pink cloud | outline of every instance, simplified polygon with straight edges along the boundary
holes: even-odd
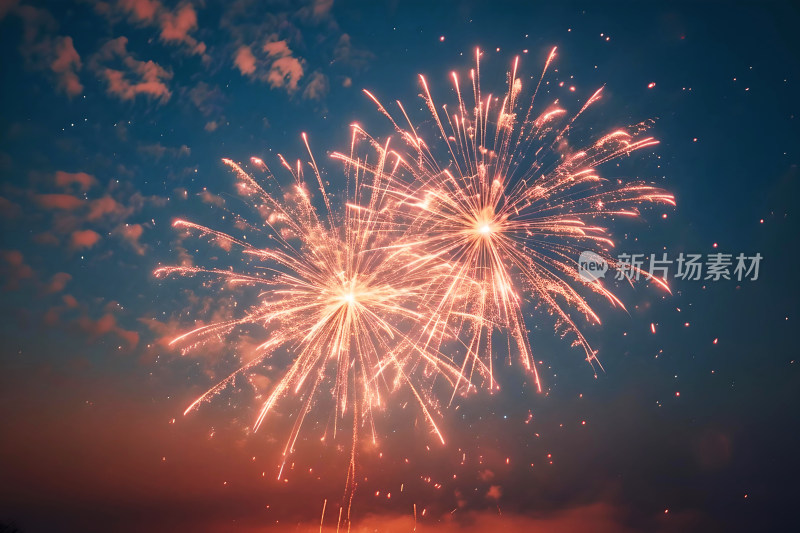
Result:
[[[161,15],[161,40],[165,42],[174,42],[187,44],[195,54],[203,54],[206,49],[205,44],[198,41],[188,34],[192,31],[197,28],[197,16],[194,7],[190,4],[185,4],[174,13],[166,12]]]
[[[252,75],[256,69],[256,60],[249,46],[243,45],[237,51],[235,55],[234,62],[235,65],[243,75]]]
[[[267,80],[272,88],[280,88],[284,87],[290,92],[294,92],[297,88],[299,81],[303,74],[303,69],[299,60],[290,56],[277,59],[273,62],[268,73]]]
[[[110,196],[104,196],[91,202],[89,211],[86,217],[87,220],[91,221],[95,221],[107,215],[116,215],[120,217],[124,216],[127,213],[125,207],[120,204]]]
[[[52,73],[57,87],[71,98],[83,92],[83,86],[80,81],[77,73],[82,67],[81,59],[73,44],[73,39],[69,36],[56,35],[58,28],[58,22],[48,10],[27,5],[21,5],[12,10],[23,22],[23,41],[20,47],[20,51],[25,60],[26,66],[34,70]]]
[[[318,19],[321,19],[329,14],[333,4],[333,0],[314,0],[312,8],[313,10],[313,16]]]
[[[0,21],[12,10],[19,4],[19,0],[0,0]]]
[[[70,308],[74,308],[78,307],[78,303],[75,297],[69,294],[62,295],[62,299],[65,305]]]
[[[96,232],[92,230],[79,230],[72,232],[71,237],[70,244],[73,249],[90,248],[94,246],[102,237]]]
[[[0,196],[0,216],[7,218],[14,218],[21,214],[22,210],[19,205],[5,198]]]
[[[186,145],[182,145],[179,147],[168,147],[158,143],[154,143],[152,144],[140,144],[137,148],[137,150],[157,160],[162,158],[164,155],[168,154],[174,157],[182,157],[191,155],[191,148]]]
[[[266,58],[259,60],[254,54],[252,48],[246,45],[240,46],[234,56],[234,64],[242,74],[265,81],[273,88],[282,88],[293,94],[298,88],[298,84],[304,73],[302,60],[294,56],[286,40],[277,40],[276,35],[271,35],[260,51],[266,54]],[[320,89],[320,79],[309,94]],[[263,70],[263,65],[268,65],[268,70]]]
[[[122,10],[129,14],[131,19],[134,21],[141,21],[148,22],[153,20],[158,12],[162,9],[162,6],[158,0],[119,0],[118,4]]]
[[[41,207],[45,209],[75,210],[85,205],[83,200],[74,196],[66,194],[40,194],[34,196],[34,201]]]
[[[138,332],[126,330],[118,326],[114,315],[108,312],[96,321],[86,316],[79,318],[77,324],[84,332],[88,334],[91,341],[113,332],[127,343],[129,348],[135,347],[139,341],[139,336]]]
[[[500,499],[502,495],[502,488],[498,485],[491,485],[489,489],[486,494],[486,498],[492,500],[496,501]]]
[[[133,247],[137,254],[144,255],[146,248],[145,246],[138,241],[143,233],[143,226],[140,224],[125,224],[118,227],[115,231],[120,236]]]
[[[186,45],[193,54],[204,55],[206,50],[206,44],[198,41],[190,35],[193,30],[197,29],[197,14],[193,4],[184,2],[174,12],[170,10],[157,0],[119,0],[118,7],[134,22],[139,22],[144,26],[158,26],[160,30],[160,40],[166,43]]]
[[[115,333],[125,341],[131,349],[137,346],[139,342],[139,333],[135,331],[131,330],[125,330],[121,328],[116,328]]]
[[[184,332],[185,326],[177,320],[172,319],[168,322],[160,322],[153,318],[142,317],[137,320],[146,325],[150,331],[156,335],[155,344],[161,349],[167,350],[176,348],[170,345],[172,340]]]
[[[328,92],[329,85],[327,76],[318,71],[312,74],[308,83],[303,92],[303,98],[311,100],[322,100]]]
[[[143,69],[142,81],[133,83],[125,78],[125,73],[112,69],[106,69],[103,73],[108,84],[108,93],[118,96],[121,100],[133,100],[139,95],[145,95],[154,99],[159,99],[165,101],[170,98],[171,93],[161,79],[165,72],[156,64],[150,61],[148,66]]]
[[[60,38],[55,45],[55,58],[50,65],[51,70],[56,74],[58,86],[70,97],[78,95],[83,91],[83,87],[78,78],[77,71],[81,69],[82,65],[80,57],[74,47],[72,38],[68,36]]]
[[[213,205],[217,207],[221,207],[225,205],[225,199],[222,197],[209,192],[205,190],[200,193],[200,197],[203,202],[207,204]]]
[[[19,251],[15,250],[0,251],[0,255],[5,263],[0,269],[6,281],[4,290],[12,290],[16,289],[21,281],[33,279],[35,276],[33,269],[25,263],[23,254]]]
[[[43,323],[48,326],[53,326],[57,325],[60,319],[61,308],[57,307],[53,307],[48,309],[43,316]]]
[[[64,272],[60,272],[53,275],[50,282],[48,284],[45,289],[47,293],[55,293],[60,292],[64,289],[66,285],[73,277],[69,274]]]
[[[90,63],[94,70],[101,74],[107,82],[107,92],[123,100],[132,100],[141,95],[165,102],[171,97],[171,92],[165,83],[172,78],[172,73],[153,61],[140,61],[127,51],[127,38],[123,36],[106,42],[93,57]],[[117,58],[125,68],[125,71],[103,65]]]
[[[278,41],[269,41],[264,45],[263,50],[271,57],[282,57],[287,56],[292,54],[292,52],[285,40]]]
[[[370,60],[374,59],[374,54],[366,50],[359,49],[353,45],[349,34],[343,33],[340,37],[334,50],[334,58],[336,62],[358,70],[366,66]]]
[[[97,181],[94,176],[84,172],[70,173],[62,171],[57,171],[55,174],[55,181],[56,185],[63,188],[67,188],[73,184],[77,184],[81,191],[86,191],[93,186],[97,184]]]
[[[280,41],[268,41],[263,48],[264,52],[273,60],[267,75],[267,80],[271,87],[276,88],[285,88],[290,92],[296,91],[300,79],[303,75],[303,68],[301,62],[291,54],[293,53],[284,39]]]
[[[52,245],[54,246],[60,243],[59,239],[52,233],[48,232],[43,232],[38,234],[34,235],[33,239],[37,244],[44,245]]]

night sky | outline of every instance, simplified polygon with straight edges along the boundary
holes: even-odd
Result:
[[[0,0],[0,229],[0,524],[23,531],[317,531],[326,501],[325,528],[335,529],[349,459],[346,443],[322,443],[313,425],[304,433],[287,474],[278,481],[276,468],[293,411],[287,407],[255,434],[250,429],[260,406],[252,385],[238,384],[185,417],[184,408],[233,368],[246,349],[264,341],[255,333],[182,353],[167,342],[195,324],[234,312],[237,294],[194,278],[158,279],[152,273],[161,265],[226,261],[226,249],[175,231],[171,222],[182,217],[213,227],[228,224],[232,213],[259,217],[236,193],[235,179],[221,160],[260,157],[288,183],[276,157],[307,158],[301,135],[305,131],[336,203],[342,201],[345,177],[329,153],[348,150],[354,121],[381,140],[394,132],[362,88],[386,102],[403,101],[417,122],[430,121],[416,76],[423,73],[441,102],[453,103],[448,73],[473,68],[475,47],[482,49],[481,74],[484,90],[503,91],[512,59],[519,55],[524,82],[538,77],[552,47],[559,47],[542,94],[574,113],[602,85],[605,96],[581,117],[573,141],[653,118],[658,146],[598,169],[604,177],[645,180],[674,193],[678,207],[652,205],[636,220],[616,220],[610,227],[621,253],[762,254],[758,280],[670,280],[672,295],[643,282],[616,290],[629,312],[593,300],[603,325],[581,324],[605,368],[596,375],[581,351],[554,332],[553,318],[530,302],[524,309],[545,390],[539,394],[517,366],[500,366],[501,391],[462,398],[440,414],[448,445],[442,446],[400,396],[379,421],[380,447],[363,446],[353,509],[354,531],[412,531],[428,531],[788,531],[800,526],[797,511],[800,434],[800,354],[797,349],[798,228],[800,9],[779,2],[589,3],[402,2],[149,0],[42,2]]]

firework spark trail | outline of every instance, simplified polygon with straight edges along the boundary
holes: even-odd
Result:
[[[394,160],[393,172],[377,181],[381,194],[394,200],[387,212],[394,230],[415,247],[425,262],[443,261],[449,268],[426,295],[433,310],[425,331],[434,332],[434,324],[455,324],[457,330],[468,335],[460,376],[470,380],[475,370],[485,375],[490,389],[497,388],[493,374],[492,333],[498,329],[505,332],[509,356],[515,343],[521,364],[530,371],[539,391],[541,387],[523,314],[525,295],[556,318],[556,329],[572,336],[591,364],[601,367],[595,353],[570,313],[574,309],[592,324],[601,321],[582,293],[596,293],[623,310],[623,304],[601,280],[589,283],[578,276],[577,256],[589,248],[604,256],[614,269],[617,265],[607,252],[614,245],[605,226],[598,225],[595,219],[638,216],[641,203],[675,204],[673,195],[645,183],[613,183],[599,177],[596,167],[659,143],[654,138],[641,136],[647,123],[612,131],[579,150],[570,146],[568,134],[578,118],[602,96],[602,88],[593,94],[572,117],[555,102],[540,107],[538,95],[556,52],[552,49],[526,110],[520,103],[522,80],[517,76],[518,58],[513,63],[504,97],[482,96],[480,81],[480,50],[476,50],[476,67],[470,71],[473,105],[468,110],[456,72],[452,76],[458,111],[437,108],[426,78],[419,76],[423,98],[448,157],[442,158],[421,136],[400,101],[396,103],[403,119],[399,122],[371,92],[363,91],[389,120],[405,144],[400,152],[379,143],[355,124],[352,145],[365,138],[382,160]],[[344,161],[346,167],[369,174],[384,174],[383,165],[368,165],[351,150],[350,157],[336,152],[333,157]],[[667,283],[637,268],[637,273],[668,291]],[[442,337],[431,335],[426,345],[438,349]]]
[[[307,140],[303,134],[313,172],[325,207],[321,218],[306,187],[302,163],[292,166],[279,156],[282,165],[292,173],[296,184],[290,189],[280,189],[282,201],[233,160],[223,160],[237,174],[240,192],[252,199],[261,212],[268,211],[262,227],[269,235],[269,248],[255,247],[250,241],[180,219],[173,226],[239,247],[252,272],[183,266],[165,266],[154,271],[157,277],[206,275],[229,284],[250,286],[258,291],[260,302],[236,318],[203,325],[173,338],[171,345],[195,347],[210,339],[234,333],[247,326],[261,326],[269,335],[255,350],[253,358],[195,400],[184,414],[207,402],[281,350],[287,350],[292,358],[264,402],[252,428],[257,431],[278,401],[289,396],[297,397],[301,404],[284,447],[278,480],[309,413],[325,396],[334,402],[333,436],[344,430],[353,432],[345,493],[345,518],[349,524],[349,511],[356,485],[356,457],[360,428],[369,427],[373,442],[377,440],[373,414],[385,405],[384,395],[402,387],[411,392],[431,430],[444,445],[444,438],[435,421],[436,402],[432,391],[434,381],[441,376],[454,386],[467,382],[458,365],[432,347],[415,339],[442,335],[446,328],[438,325],[432,311],[426,308],[426,298],[444,266],[435,266],[417,255],[415,248],[390,243],[393,232],[387,231],[385,217],[375,216],[384,209],[383,176],[375,168],[368,187],[357,170],[348,183],[347,197],[352,200],[337,219]],[[266,175],[266,183],[280,187],[263,161],[254,157],[251,163]],[[421,322],[430,328],[428,335],[412,334]],[[348,417],[353,427],[341,426]]]

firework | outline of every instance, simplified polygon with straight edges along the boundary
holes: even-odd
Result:
[[[454,108],[437,107],[425,77],[420,76],[423,98],[434,125],[435,144],[429,144],[398,100],[399,120],[370,92],[364,91],[403,139],[400,149],[381,144],[355,125],[350,155],[333,154],[349,167],[380,177],[381,193],[392,200],[387,210],[395,232],[425,260],[446,265],[425,303],[433,309],[423,327],[432,332],[441,324],[450,324],[466,338],[460,375],[468,379],[478,370],[493,391],[497,387],[493,374],[493,331],[504,331],[509,355],[515,350],[523,367],[530,371],[540,392],[541,388],[522,308],[527,298],[555,317],[557,331],[572,337],[593,367],[600,364],[571,311],[576,311],[592,324],[601,322],[584,295],[594,292],[620,308],[624,305],[601,280],[589,282],[578,276],[577,259],[582,250],[594,250],[616,266],[608,251],[614,244],[602,219],[637,216],[642,203],[674,204],[673,196],[654,186],[637,182],[607,181],[598,175],[597,166],[657,144],[654,138],[642,135],[649,123],[611,131],[582,148],[573,148],[569,137],[577,119],[602,96],[602,88],[594,93],[576,114],[570,115],[555,102],[540,106],[542,82],[556,55],[553,48],[527,104],[522,103],[523,88],[516,59],[508,76],[504,95],[483,94],[480,82],[480,50],[476,51],[475,68],[469,72],[471,101],[464,97],[458,74],[451,73],[456,99]],[[364,138],[378,152],[381,165],[369,165],[355,155]],[[640,270],[641,275],[669,291],[665,282]],[[439,347],[442,336],[430,335],[427,346]]]
[[[335,210],[304,134],[321,209],[317,208],[304,176],[304,164],[291,165],[279,155],[281,164],[294,176],[294,186],[283,190],[262,160],[253,157],[251,164],[266,176],[261,182],[231,160],[223,160],[236,173],[240,192],[251,199],[264,218],[262,227],[269,235],[266,248],[257,246],[248,240],[180,219],[173,225],[240,248],[245,259],[244,267],[230,270],[183,266],[157,268],[155,275],[208,275],[232,285],[245,285],[257,292],[259,302],[238,317],[200,326],[173,339],[171,345],[197,347],[207,340],[239,332],[241,327],[258,326],[266,332],[266,338],[236,371],[196,399],[186,413],[215,397],[239,377],[248,375],[280,350],[289,351],[290,361],[267,396],[253,425],[257,431],[278,401],[288,396],[296,396],[302,405],[293,422],[284,450],[279,479],[307,416],[326,397],[334,406],[332,429],[334,440],[342,425],[353,435],[346,495],[354,491],[356,447],[362,427],[369,427],[373,441],[377,439],[372,414],[386,404],[387,393],[404,387],[412,393],[432,432],[444,443],[444,439],[434,420],[435,403],[428,388],[440,376],[454,385],[465,382],[459,367],[427,342],[431,335],[439,335],[447,329],[439,326],[425,303],[440,269],[416,253],[417,249],[388,241],[392,236],[381,215],[385,198],[379,172],[366,187],[357,171],[348,182],[348,203],[342,212]],[[269,186],[277,187],[279,192],[269,192]]]
[[[174,225],[241,249],[247,267],[227,270],[188,266],[160,267],[155,275],[208,275],[231,284],[253,287],[260,301],[238,317],[201,326],[174,339],[171,343],[189,348],[253,325],[264,328],[266,338],[244,364],[197,399],[185,411],[190,412],[281,351],[291,357],[265,399],[253,426],[256,431],[281,399],[294,395],[301,403],[284,448],[279,478],[308,415],[326,398],[333,402],[333,437],[343,427],[352,435],[346,494],[350,502],[355,488],[356,448],[361,430],[368,427],[374,442],[377,438],[373,414],[387,405],[388,394],[402,388],[410,391],[431,430],[443,443],[434,384],[448,382],[451,396],[473,390],[477,375],[493,390],[498,389],[493,370],[497,358],[493,338],[501,331],[510,361],[513,352],[541,390],[524,313],[528,301],[554,315],[557,332],[571,336],[591,365],[600,367],[595,351],[580,330],[576,314],[593,324],[601,321],[587,299],[592,294],[605,298],[612,306],[625,307],[603,280],[588,281],[579,276],[577,259],[582,251],[593,250],[617,267],[608,250],[615,245],[603,220],[638,216],[640,206],[655,203],[675,204],[672,195],[647,183],[603,180],[597,170],[602,165],[658,143],[645,134],[648,122],[611,131],[576,149],[570,138],[577,119],[602,96],[597,90],[574,115],[552,102],[542,106],[537,96],[556,53],[553,49],[527,104],[522,105],[523,88],[515,59],[503,95],[481,94],[479,50],[470,74],[471,98],[468,108],[457,74],[452,75],[456,98],[455,111],[437,107],[425,78],[420,76],[424,102],[430,113],[434,141],[431,145],[398,100],[400,122],[371,93],[365,91],[401,136],[400,146],[374,138],[354,124],[349,155],[336,152],[333,157],[344,162],[348,204],[334,205],[304,133],[309,162],[291,165],[279,155],[280,164],[294,177],[294,186],[284,190],[262,160],[253,157],[250,164],[266,177],[259,181],[232,160],[223,161],[235,171],[242,194],[251,198],[264,220],[255,226],[237,217],[244,227],[269,233],[267,246],[180,219]],[[638,269],[638,274],[669,291],[666,282]],[[373,148],[364,155],[359,152],[364,140]],[[313,174],[310,188],[303,172]]]

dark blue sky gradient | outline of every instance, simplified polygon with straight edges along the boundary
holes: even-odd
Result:
[[[529,3],[341,2],[301,5],[290,2],[197,2],[163,5],[161,14],[192,6],[198,20],[181,41],[159,40],[160,22],[137,20],[115,4],[0,2],[0,229],[0,508],[0,523],[15,523],[23,531],[179,531],[284,529],[318,523],[323,499],[340,497],[344,453],[317,448],[312,434],[299,453],[316,472],[303,478],[303,463],[289,483],[267,482],[281,443],[280,427],[249,435],[256,403],[250,390],[234,391],[186,419],[181,412],[237,355],[223,351],[183,358],[160,341],[199,317],[206,318],[229,301],[224,293],[205,311],[201,302],[214,291],[197,279],[156,280],[152,271],[189,253],[200,264],[223,253],[200,240],[182,240],[170,224],[178,216],[212,226],[229,224],[224,211],[247,211],[221,158],[262,157],[280,178],[277,152],[292,160],[305,154],[300,135],[305,131],[335,195],[344,189],[338,165],[325,154],[349,149],[349,125],[356,122],[381,139],[394,132],[361,89],[367,88],[387,104],[399,98],[419,123],[428,120],[416,75],[424,73],[439,104],[452,102],[448,73],[471,69],[476,45],[484,49],[481,70],[484,91],[502,92],[508,66],[519,53],[522,73],[537,78],[552,46],[559,47],[544,98],[575,112],[603,84],[605,97],[576,123],[575,142],[652,117],[657,148],[600,168],[603,177],[647,180],[675,193],[677,209],[647,208],[641,220],[619,221],[611,227],[621,252],[762,254],[758,281],[673,281],[671,296],[643,283],[618,291],[630,313],[595,302],[604,325],[584,328],[606,369],[596,377],[577,350],[553,333],[552,319],[530,307],[531,340],[549,393],[536,395],[515,368],[502,371],[502,392],[478,395],[443,413],[450,445],[438,448],[410,413],[387,414],[384,459],[364,452],[365,480],[355,498],[355,518],[387,532],[411,515],[412,504],[429,509],[421,524],[474,531],[489,527],[614,531],[788,531],[798,527],[796,474],[800,469],[800,364],[798,360],[798,201],[800,45],[798,7],[778,2],[656,2]],[[101,58],[101,46],[127,36],[127,55],[165,67],[169,98],[125,97],[110,90],[102,68],[126,68],[121,58]],[[304,71],[295,90],[243,74],[233,62],[240,45],[261,46],[271,33],[287,44]],[[80,59],[79,90],[68,96],[52,63],[62,37],[69,36]],[[57,172],[89,173],[97,182],[84,190],[56,186]],[[72,194],[84,203],[73,209],[49,209],[41,194]],[[96,231],[98,241],[81,248],[75,232]],[[112,197],[108,210],[91,215],[95,200]],[[441,490],[420,479],[420,471],[444,481]],[[204,190],[221,197],[225,206],[212,204]],[[54,282],[57,272],[70,275],[64,286]],[[192,42],[206,45],[203,54],[192,53]],[[323,89],[307,93],[315,75]],[[391,501],[373,495],[394,491]]]

